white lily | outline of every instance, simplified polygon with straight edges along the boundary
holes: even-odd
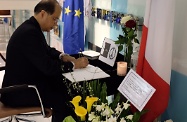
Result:
[[[114,113],[112,109],[108,106],[107,105],[103,113],[103,116],[110,116]]]
[[[96,119],[95,112],[91,112],[88,116],[88,120],[91,121],[92,121],[95,117]]]
[[[126,121],[123,116],[120,121],[121,122],[126,122]]]
[[[100,122],[100,117],[98,116],[91,121],[93,122]]]
[[[115,113],[117,113],[117,114],[121,113],[122,109],[120,104],[118,103],[116,110],[115,108]]]
[[[102,110],[104,110],[105,106],[105,104],[103,102],[102,105],[96,105],[96,110],[100,112]]]
[[[123,103],[123,108],[125,108],[125,110],[131,105],[127,103],[129,102],[128,101],[125,103]]]
[[[130,120],[132,120],[133,116],[134,115],[128,115],[126,118]]]
[[[106,121],[109,122],[117,122],[117,118],[112,116]]]

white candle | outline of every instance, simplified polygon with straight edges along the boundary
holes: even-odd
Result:
[[[127,62],[117,62],[117,75],[121,76],[125,76],[127,71]]]

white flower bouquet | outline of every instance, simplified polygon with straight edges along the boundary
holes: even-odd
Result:
[[[77,89],[81,91],[77,96],[73,97],[71,101],[70,102],[71,108],[75,110],[74,111],[77,116],[78,117],[74,118],[71,116],[66,117],[63,122],[77,122],[81,121],[86,122],[138,122],[140,118],[146,111],[144,110],[140,112],[139,111],[134,113],[131,112],[130,108],[130,104],[128,101],[124,102],[120,99],[120,94],[119,92],[116,96],[115,94],[115,99],[109,104],[107,97],[107,90],[106,83],[101,84],[99,81],[91,81],[88,83],[89,82],[85,82],[86,84],[81,87],[78,85]]]

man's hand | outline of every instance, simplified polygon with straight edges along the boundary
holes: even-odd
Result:
[[[60,57],[62,58],[61,59],[65,62],[74,62],[72,61],[77,60],[73,57],[68,55],[64,55]]]
[[[71,62],[75,63],[74,64],[74,68],[76,69],[81,68],[85,68],[89,63],[88,59],[85,57],[81,57]]]

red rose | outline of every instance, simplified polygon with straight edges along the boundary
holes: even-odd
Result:
[[[125,25],[125,26],[129,28],[133,28],[136,27],[136,22],[134,20],[130,20],[126,22]]]

